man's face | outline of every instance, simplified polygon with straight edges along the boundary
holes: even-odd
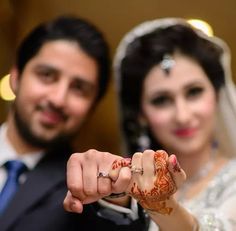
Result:
[[[11,85],[16,95],[15,105],[14,103],[15,120],[18,128],[28,142],[37,146],[42,146],[49,145],[62,138],[67,138],[76,134],[88,115],[91,108],[95,101],[98,91],[98,68],[95,60],[82,51],[75,43],[63,40],[58,40],[45,43],[39,51],[37,55],[32,58],[26,65],[20,77],[17,71],[13,69],[11,77]]]

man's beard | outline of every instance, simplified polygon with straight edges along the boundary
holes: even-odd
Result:
[[[32,130],[30,128],[30,124],[27,123],[22,117],[18,111],[16,105],[13,105],[14,121],[17,129],[19,133],[26,142],[31,145],[36,147],[46,149],[55,147],[67,142],[72,139],[75,135],[76,134],[67,135],[69,134],[63,135],[65,134],[60,134],[49,140],[46,140],[34,134]]]

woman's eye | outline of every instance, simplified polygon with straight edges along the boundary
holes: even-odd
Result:
[[[199,96],[203,93],[204,89],[201,87],[194,87],[190,89],[189,89],[187,93],[187,97],[194,98]]]
[[[166,96],[159,96],[155,98],[154,97],[151,101],[151,104],[157,106],[162,107],[167,106],[172,103],[172,101],[170,97]]]

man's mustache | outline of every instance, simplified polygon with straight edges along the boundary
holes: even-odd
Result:
[[[61,118],[62,118],[62,120],[66,121],[68,117],[68,116],[63,110],[63,109],[57,107],[51,103],[46,103],[48,104],[44,104],[38,105],[37,104],[36,109],[42,111],[46,111],[51,112],[55,114]]]

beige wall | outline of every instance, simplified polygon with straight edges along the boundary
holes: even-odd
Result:
[[[117,1],[113,0],[0,0],[0,46],[1,50],[0,57],[0,74],[2,75],[6,73],[10,67],[13,51],[16,45],[20,40],[35,24],[60,14],[68,13],[72,13],[88,19],[95,23],[105,34],[111,46],[112,55],[116,46],[124,33],[140,22],[160,17],[179,17],[192,18],[194,17],[201,18],[209,22],[213,27],[216,35],[222,38],[228,43],[231,48],[233,58],[232,63],[234,76],[236,73],[236,17],[235,11],[236,7],[236,0],[217,1],[213,0],[177,0],[121,0]],[[96,148],[113,152],[119,152],[119,137],[117,113],[113,81],[106,97],[92,118],[91,123],[83,129],[83,133],[77,140],[76,144],[78,149],[83,150],[89,148]],[[0,101],[0,120],[3,121],[5,117],[8,105]]]

